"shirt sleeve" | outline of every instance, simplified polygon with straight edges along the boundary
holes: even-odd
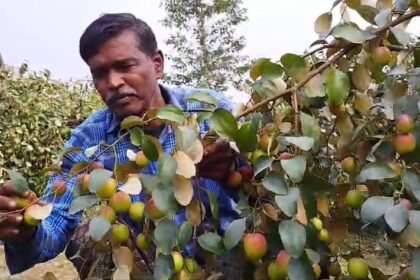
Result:
[[[11,274],[19,273],[28,269],[38,263],[47,261],[55,257],[64,250],[69,240],[71,234],[80,221],[81,213],[70,215],[68,211],[74,198],[73,191],[76,185],[76,178],[73,177],[68,181],[66,193],[59,197],[52,195],[47,196],[42,200],[53,203],[53,209],[51,214],[38,225],[34,238],[29,243],[17,245],[5,242],[5,259],[8,267]],[[49,178],[44,195],[51,194],[54,181],[58,179],[66,180],[69,173],[74,164],[83,159],[83,153],[79,152],[62,158],[62,172],[53,175]],[[72,136],[65,146],[67,148],[80,146],[76,136]]]

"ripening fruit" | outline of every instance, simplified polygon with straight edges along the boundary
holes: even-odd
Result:
[[[260,233],[247,233],[245,236],[243,241],[245,254],[248,259],[255,262],[259,260],[266,254],[267,250],[267,242],[265,236]]]
[[[392,58],[392,54],[389,48],[384,46],[380,46],[380,47],[375,48],[372,54],[372,58],[374,63],[378,65],[385,65],[391,62]]]
[[[274,139],[271,135],[270,137],[267,133],[263,133],[260,137],[259,142],[259,147],[262,151],[267,152],[270,145],[270,152],[274,151],[276,148],[278,144],[276,139]]]
[[[315,217],[312,219],[311,220],[311,221],[315,228],[319,231],[321,231],[323,228],[323,224],[321,220],[319,218]]]
[[[337,262],[334,262],[329,265],[328,272],[330,276],[333,276],[337,278],[338,277],[341,275],[341,268],[340,264],[336,261]]]
[[[278,266],[278,272],[281,277],[280,279],[283,279],[287,277],[288,273],[288,265],[291,257],[287,251],[286,250],[282,250],[280,251],[279,251],[276,257],[276,262]]]
[[[276,261],[272,261],[269,265],[267,271],[268,276],[269,280],[278,280],[285,279],[284,273],[281,270],[280,266]],[[287,270],[286,272],[286,277],[287,275]]]
[[[25,210],[23,219],[26,224],[30,226],[34,226],[38,225],[41,221],[42,220],[35,219],[32,215],[33,212],[38,210],[37,209],[41,207],[41,206],[37,204],[33,204],[26,208]]]
[[[88,172],[91,172],[96,169],[102,169],[104,168],[104,164],[101,162],[94,162],[90,164],[88,168]]]
[[[347,206],[354,209],[359,209],[363,202],[363,196],[361,192],[357,190],[351,190],[347,192],[346,199],[345,201]]]
[[[362,193],[363,194],[369,195],[369,190],[367,186],[363,184],[359,184],[357,185],[356,186],[356,190]]]
[[[147,157],[145,155],[143,151],[138,151],[140,152],[137,152],[135,159],[136,164],[140,167],[142,168],[146,167],[149,163],[149,161]]]
[[[127,213],[129,210],[131,204],[131,200],[129,195],[127,193],[120,191],[115,193],[114,193],[110,199],[109,204],[114,210],[117,213]]]
[[[399,133],[411,133],[414,128],[414,121],[412,117],[408,114],[401,114],[396,120],[396,127]]]
[[[412,210],[413,209],[413,205],[411,201],[405,198],[400,198],[399,203],[403,205],[407,210],[408,211]]]
[[[88,174],[80,174],[77,180],[79,186],[82,193],[88,193],[89,191],[89,181],[90,175]]]
[[[175,276],[174,280],[190,280],[192,279],[186,269],[182,269],[179,273],[179,274]]]
[[[99,189],[97,192],[97,196],[102,199],[108,199],[110,198],[116,193],[117,189],[117,183],[115,179],[113,178],[108,178],[105,182]]]
[[[129,230],[127,226],[123,224],[113,224],[111,230],[112,234],[112,238],[115,244],[120,244],[126,242],[129,238]]]
[[[319,279],[321,275],[321,268],[319,264],[315,263],[312,266],[317,280],[318,279]]]
[[[171,253],[174,265],[174,273],[177,273],[181,271],[184,265],[184,261],[182,255],[177,251],[172,251]]]
[[[367,262],[362,258],[353,258],[349,260],[347,268],[349,274],[353,279],[357,280],[368,279],[369,269]]]
[[[253,171],[251,167],[249,166],[243,166],[238,169],[240,170],[238,170],[242,177],[242,180],[245,182],[250,182],[252,180],[253,176]]]
[[[267,154],[263,151],[259,149],[258,149],[254,151],[251,156],[251,161],[254,165],[256,163],[258,159],[262,156],[266,156]]]
[[[396,152],[401,155],[414,151],[416,147],[416,140],[413,134],[409,133],[410,134],[399,134],[395,136],[394,140],[394,144]]]
[[[116,220],[117,219],[116,214],[113,208],[107,205],[106,206],[102,206],[99,212],[99,216],[101,216],[108,220],[112,225]]]
[[[357,165],[356,161],[354,157],[345,157],[341,162],[341,164],[343,171],[351,175],[353,175],[356,173],[357,169]]]
[[[153,200],[154,199],[150,199],[146,204],[145,206],[145,210],[148,216],[152,219],[157,220],[165,216],[165,213],[158,209]]]
[[[407,274],[407,276],[406,280],[416,280],[414,272],[414,268],[413,270],[412,266]]]
[[[231,171],[228,176],[227,181],[226,179],[226,184],[230,187],[235,188],[241,185],[242,183],[242,176],[240,172],[236,171]]]
[[[185,265],[188,272],[191,273],[197,272],[196,271],[198,267],[198,265],[195,259],[191,258],[187,258],[185,261]]]
[[[132,204],[131,205],[129,211],[129,215],[132,220],[135,221],[139,222],[143,219],[144,213],[145,204],[142,202],[136,202]]]
[[[141,233],[137,235],[136,240],[136,246],[140,249],[146,251],[148,250],[150,245],[150,241],[147,235]]]
[[[330,239],[329,233],[326,229],[322,229],[318,234],[318,239],[323,242],[328,243]]]
[[[52,188],[53,193],[57,196],[61,196],[66,192],[67,188],[66,182],[62,180],[59,179],[54,182]]]
[[[32,202],[28,199],[20,197],[15,196],[11,198],[17,203],[17,207],[22,208],[24,208],[30,205],[31,203]]]
[[[330,112],[334,115],[339,116],[340,116],[346,112],[346,108],[344,104],[336,105],[334,105],[330,104],[329,107]]]

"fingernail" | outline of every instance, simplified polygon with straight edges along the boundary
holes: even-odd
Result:
[[[12,208],[18,207],[17,206],[17,205],[16,201],[12,201],[9,203],[9,207]]]
[[[16,222],[21,222],[23,220],[23,216],[20,215],[16,217]]]
[[[15,229],[11,232],[14,232],[12,233],[16,235],[19,234],[19,229]]]

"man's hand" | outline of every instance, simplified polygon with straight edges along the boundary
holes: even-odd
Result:
[[[22,211],[17,211],[21,209],[23,205],[18,205],[16,198],[20,198],[25,199],[31,202],[35,201],[37,198],[34,192],[30,191],[21,194],[13,190],[12,186],[11,181],[7,181],[2,187],[0,184],[0,240],[13,243],[18,244],[24,243],[30,240],[33,236],[35,232],[36,227],[29,227],[24,224],[23,219],[23,215]],[[5,214],[13,211],[13,214]]]
[[[204,177],[218,181],[225,179],[228,172],[234,161],[236,155],[234,151],[230,147],[229,141],[218,140],[212,144],[205,146],[203,158],[201,162],[197,164],[198,169],[198,173],[200,177]]]

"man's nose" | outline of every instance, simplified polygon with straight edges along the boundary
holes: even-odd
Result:
[[[115,71],[111,70],[109,73],[108,77],[107,86],[110,89],[117,89],[124,85],[124,81],[121,74],[120,74]]]

